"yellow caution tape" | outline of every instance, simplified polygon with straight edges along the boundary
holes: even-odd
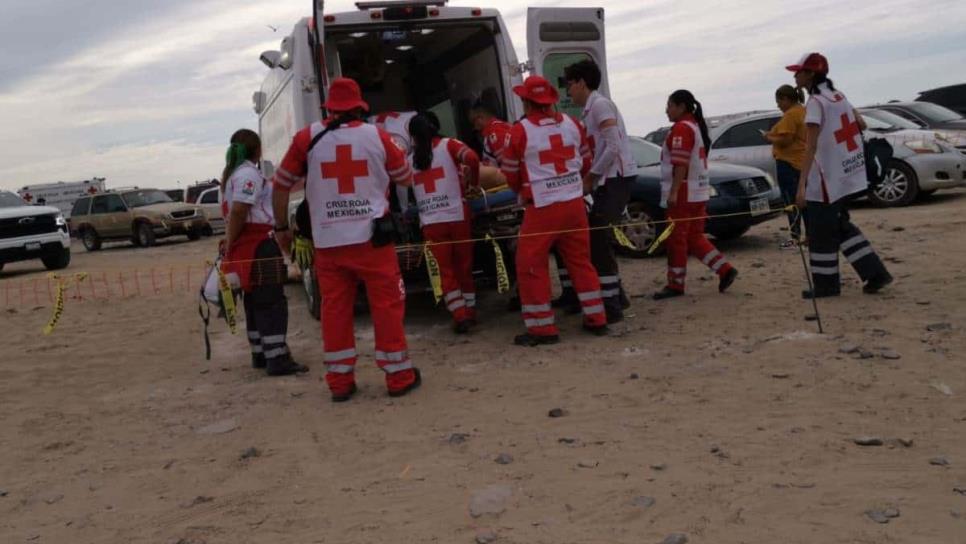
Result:
[[[64,304],[65,292],[70,284],[70,279],[66,279],[56,274],[48,274],[49,278],[57,280],[57,290],[54,311],[49,321],[43,330],[43,335],[50,335],[56,327],[64,311]],[[74,280],[79,283],[88,277],[86,273],[81,273],[74,276]]]
[[[508,274],[501,249],[497,241],[487,234],[485,240],[491,243],[494,251],[497,276],[497,287],[500,294],[507,292],[510,288],[510,282]]]
[[[437,261],[431,251],[428,245],[424,244],[423,249],[428,273],[436,302],[438,304],[443,297],[440,269]]]
[[[675,227],[675,222],[671,219],[665,229],[661,234],[652,244],[648,249],[648,255],[653,254],[660,246],[664,242],[669,238]]]
[[[614,235],[618,243],[623,247],[633,250],[637,249],[635,245],[627,237],[623,232],[618,226],[614,226],[613,229]]]
[[[218,274],[219,288],[225,313],[226,320],[228,324],[231,334],[235,334],[237,325],[237,309],[235,305],[235,300],[234,295],[226,277],[220,265],[215,265],[216,273]]]

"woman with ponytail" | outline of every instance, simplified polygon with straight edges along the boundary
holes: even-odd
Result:
[[[465,199],[466,188],[479,186],[479,156],[464,143],[455,139],[439,137],[439,119],[431,112],[417,114],[409,121],[408,130],[413,142],[414,188],[424,240],[440,245],[430,245],[430,249],[439,265],[444,299],[454,321],[454,331],[458,334],[465,334],[475,322],[475,287],[473,277],[473,243],[468,241],[471,237],[471,214]]]
[[[764,136],[773,146],[773,154],[776,164],[777,181],[786,205],[794,204],[798,189],[798,183],[805,152],[806,137],[804,95],[803,91],[790,85],[783,85],[777,89],[775,96],[777,105],[783,113],[782,118]],[[802,215],[799,210],[787,214],[792,238],[781,244],[781,249],[795,248],[801,236]]]
[[[266,182],[256,165],[261,157],[261,144],[257,134],[247,129],[241,129],[232,136],[221,181],[223,200],[222,207],[227,224],[223,265],[225,273],[236,273],[240,280],[246,317],[246,325],[252,356],[252,367],[265,370],[272,377],[304,372],[308,369],[292,360],[286,340],[288,315],[287,301],[283,289],[287,273],[280,248],[272,236],[274,221],[272,206],[272,186]]]
[[[716,248],[709,242],[704,233],[705,226],[706,204],[710,197],[710,186],[707,164],[707,155],[711,142],[701,105],[689,90],[677,90],[668,99],[666,111],[668,118],[673,124],[662,149],[662,206],[667,209],[666,216],[672,223],[667,227],[673,229],[666,243],[668,258],[668,283],[666,287],[653,295],[655,301],[684,295],[688,256],[693,255],[699,259],[719,276],[719,292],[724,292],[734,281],[739,273]]]

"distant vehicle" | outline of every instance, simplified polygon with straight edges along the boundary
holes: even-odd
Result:
[[[966,83],[962,83],[933,89],[921,92],[915,101],[924,102],[929,102],[940,105],[955,111],[961,115],[966,116]]]
[[[206,180],[196,182],[186,188],[168,189],[163,190],[174,202],[196,203],[202,193],[214,187],[221,186],[217,180]]]
[[[753,226],[769,220],[780,215],[785,206],[775,181],[765,172],[756,168],[719,163],[709,161],[709,172],[711,184],[711,197],[707,206],[708,215],[731,215],[727,217],[707,220],[705,231],[721,241],[740,237]],[[660,206],[661,192],[661,148],[643,138],[631,136],[632,149],[639,168],[632,188],[630,201],[627,207],[626,219],[629,224],[622,227],[624,233],[638,249],[634,250],[620,249],[622,253],[632,257],[645,257],[647,249],[667,225],[656,222],[664,220],[665,212]]]
[[[102,242],[128,239],[137,246],[146,247],[154,245],[156,239],[177,235],[186,235],[189,240],[197,240],[210,227],[200,206],[174,202],[165,192],[155,189],[131,189],[111,191],[106,194],[79,198],[72,211],[71,230],[80,238],[88,251],[95,251],[101,248]]]
[[[59,182],[27,185],[18,191],[19,196],[29,204],[52,206],[58,208],[65,217],[69,218],[74,202],[81,196],[96,194],[105,192],[105,178],[95,178],[89,180],[70,182]]]
[[[46,269],[55,270],[66,268],[70,262],[70,236],[66,220],[58,208],[51,206],[43,206],[31,205],[14,193],[0,190],[0,271],[6,263],[40,258]]]
[[[203,210],[210,227],[205,233],[206,235],[219,234],[225,232],[226,226],[226,219],[224,218],[221,203],[221,190],[219,185],[205,190],[199,196],[196,202]]]
[[[884,104],[873,105],[866,107],[888,111],[915,123],[921,128],[937,131],[954,144],[961,152],[966,153],[966,118],[961,114],[948,108],[928,102],[892,102]]]
[[[893,146],[893,161],[889,163],[886,179],[875,191],[868,194],[870,201],[877,206],[884,207],[903,206],[911,204],[923,190],[927,194],[935,190],[963,185],[963,156],[949,143],[938,138],[934,131],[912,130],[876,119],[863,113],[864,118],[870,130],[863,137],[882,137]],[[771,150],[771,145],[763,136],[782,116],[778,110],[770,112],[741,114],[709,118],[708,122],[712,140],[711,160],[757,167],[775,176],[775,165]]]
[[[174,201],[177,202],[185,202],[185,189],[168,189],[163,191]]]

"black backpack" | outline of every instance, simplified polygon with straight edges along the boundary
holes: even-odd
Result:
[[[889,142],[882,138],[870,138],[864,142],[865,163],[870,192],[876,190],[885,178],[889,163],[893,156],[893,148]]]

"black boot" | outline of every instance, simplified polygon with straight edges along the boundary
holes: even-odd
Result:
[[[453,327],[455,334],[465,334],[469,333],[473,323],[471,320],[462,320],[454,323]]]
[[[833,290],[821,289],[816,289],[814,293],[811,289],[807,289],[802,291],[802,298],[808,300],[815,298],[821,298],[836,297],[840,295],[840,290],[838,289]]]
[[[263,353],[252,353],[251,360],[252,368],[257,369],[265,369],[267,364]]]
[[[331,396],[332,403],[341,403],[349,401],[355,394],[359,390],[354,382],[350,389],[345,393],[341,394],[337,394],[333,393]]]
[[[731,268],[725,275],[720,277],[719,284],[719,293],[724,293],[734,282],[738,275],[738,271],[734,268]]]
[[[620,305],[622,310],[626,310],[630,308],[631,304],[630,300],[626,294],[626,293],[622,285],[620,288]]]
[[[421,374],[418,368],[413,368],[414,373],[415,377],[414,381],[405,387],[399,390],[395,391],[389,391],[388,394],[391,397],[396,398],[404,396],[421,386]]]
[[[519,346],[534,347],[540,345],[559,344],[559,335],[534,335],[527,333],[514,337],[514,344]]]
[[[305,373],[309,371],[309,367],[297,363],[289,357],[284,358],[274,359],[267,364],[267,375],[275,377]]]
[[[653,300],[657,301],[666,299],[671,298],[683,296],[685,292],[665,287],[661,291],[657,292],[652,295]]]
[[[606,336],[609,332],[607,325],[596,326],[592,326],[585,323],[582,327],[587,332],[595,336]]]
[[[892,283],[895,279],[888,272],[884,272],[884,274],[878,277],[869,280],[863,287],[863,292],[866,294],[875,294],[885,287]]]

